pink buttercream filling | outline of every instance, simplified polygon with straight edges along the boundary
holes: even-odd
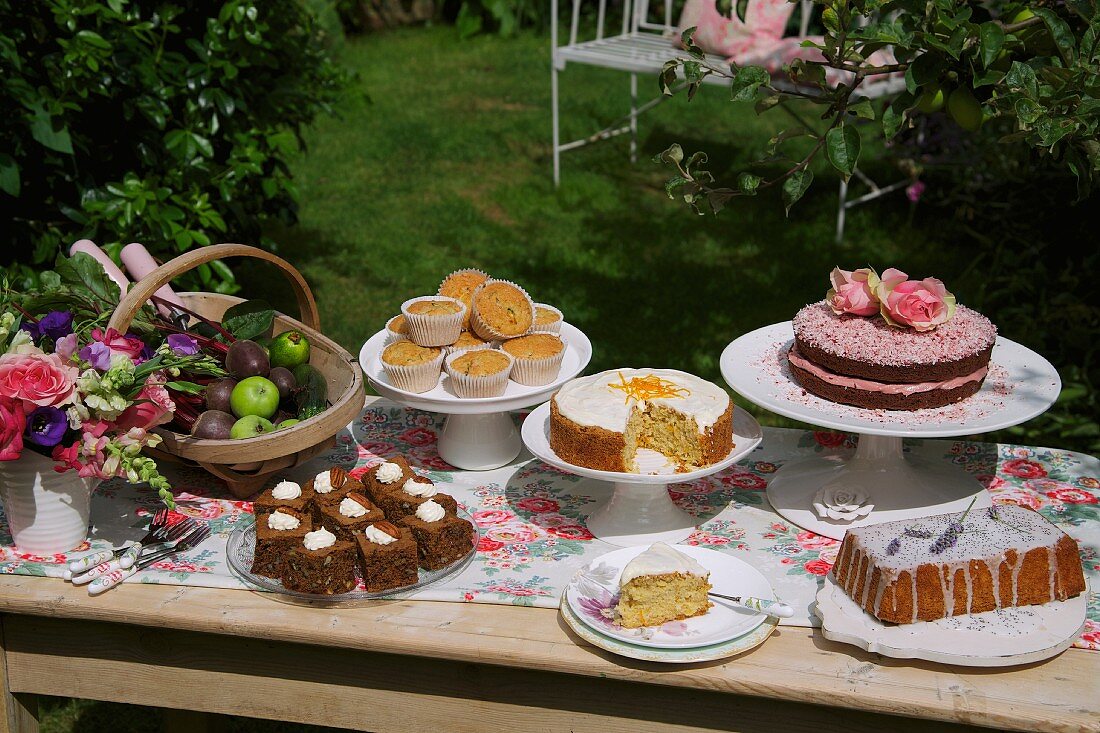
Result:
[[[793,344],[787,354],[790,362],[799,368],[810,373],[829,384],[876,393],[908,395],[935,390],[950,390],[984,378],[988,370],[988,366],[983,366],[970,374],[942,381],[915,383],[887,383],[842,375],[824,369],[801,356]]]
[[[802,308],[793,319],[794,332],[800,340],[833,355],[869,364],[887,366],[907,366],[958,361],[975,355],[990,347],[996,340],[996,327],[988,318],[964,306],[959,306],[951,320],[930,331],[918,332],[912,329],[891,327],[880,316],[865,317],[835,314],[823,301]]]

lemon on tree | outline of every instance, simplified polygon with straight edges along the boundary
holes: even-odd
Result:
[[[310,345],[308,339],[300,331],[292,330],[280,334],[272,339],[268,347],[270,363],[271,367],[282,367],[291,370],[303,364],[308,363],[310,355]]]
[[[983,112],[980,104],[969,89],[964,86],[956,89],[950,94],[947,100],[947,110],[954,121],[962,128],[972,132],[977,131],[983,124]]]

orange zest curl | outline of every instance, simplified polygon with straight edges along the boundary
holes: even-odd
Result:
[[[673,382],[651,374],[643,377],[634,377],[627,382],[620,371],[619,375],[620,383],[607,385],[612,389],[624,391],[626,403],[632,398],[640,402],[660,398],[686,397],[692,393],[687,388],[678,386]]]

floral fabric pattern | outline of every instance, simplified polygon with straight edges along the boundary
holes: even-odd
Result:
[[[444,462],[436,451],[437,433],[443,418],[379,400],[368,405],[360,417],[339,436],[332,452],[290,472],[289,477],[305,481],[328,465],[339,465],[359,475],[389,456],[403,454],[416,469],[453,495],[471,514],[481,534],[474,562],[463,572],[414,595],[413,599],[555,607],[569,579],[582,567],[614,547],[593,538],[584,525],[588,516],[609,496],[610,488],[566,473],[524,456],[514,464],[486,472],[458,471]],[[671,487],[670,496],[681,508],[699,517],[699,527],[685,542],[733,554],[755,566],[770,580],[779,598],[795,607],[796,615],[782,623],[797,626],[818,625],[808,608],[837,557],[839,542],[808,532],[783,520],[770,508],[765,492],[769,479],[786,463],[815,454],[846,454],[855,448],[855,436],[838,433],[766,428],[764,442],[740,463],[709,478]],[[1038,511],[1077,540],[1092,591],[1085,630],[1075,646],[1100,650],[1100,482],[1100,462],[1095,457],[1054,449],[948,440],[906,441],[906,450],[926,458],[953,461],[987,487],[995,504],[1015,503]],[[243,588],[224,560],[228,534],[251,514],[251,503],[230,498],[215,480],[201,471],[172,469],[179,513],[211,524],[212,537],[198,547],[137,574],[139,582]],[[92,500],[92,540],[73,555],[140,538],[160,502],[154,493],[137,489],[118,479],[102,483]],[[67,556],[42,557],[26,554],[13,547],[4,521],[0,526],[0,573],[59,576]]]

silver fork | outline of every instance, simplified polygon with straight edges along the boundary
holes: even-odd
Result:
[[[162,545],[179,540],[195,528],[197,524],[192,518],[187,518],[169,527],[163,528],[156,535],[156,541],[147,546],[136,544],[136,550],[132,555],[133,559],[124,566],[121,562],[129,556],[131,548],[127,548],[122,556],[109,559],[81,574],[72,574],[67,570],[62,576],[78,585],[86,584],[97,577],[117,569],[128,569],[133,566],[141,552],[155,545]]]
[[[196,525],[193,530],[176,542],[173,547],[151,553],[142,558],[136,565],[126,569],[115,569],[108,573],[95,578],[88,587],[89,595],[96,596],[116,586],[133,575],[139,570],[144,569],[156,562],[184,550],[190,549],[198,545],[210,535],[210,529],[206,524]]]
[[[70,580],[73,575],[87,571],[100,564],[109,562],[117,557],[121,561],[127,561],[126,567],[133,565],[141,551],[142,546],[157,538],[158,535],[169,528],[167,524],[169,514],[167,508],[162,508],[155,513],[147,533],[139,542],[118,547],[107,548],[73,560],[68,563],[68,572],[65,579]]]

